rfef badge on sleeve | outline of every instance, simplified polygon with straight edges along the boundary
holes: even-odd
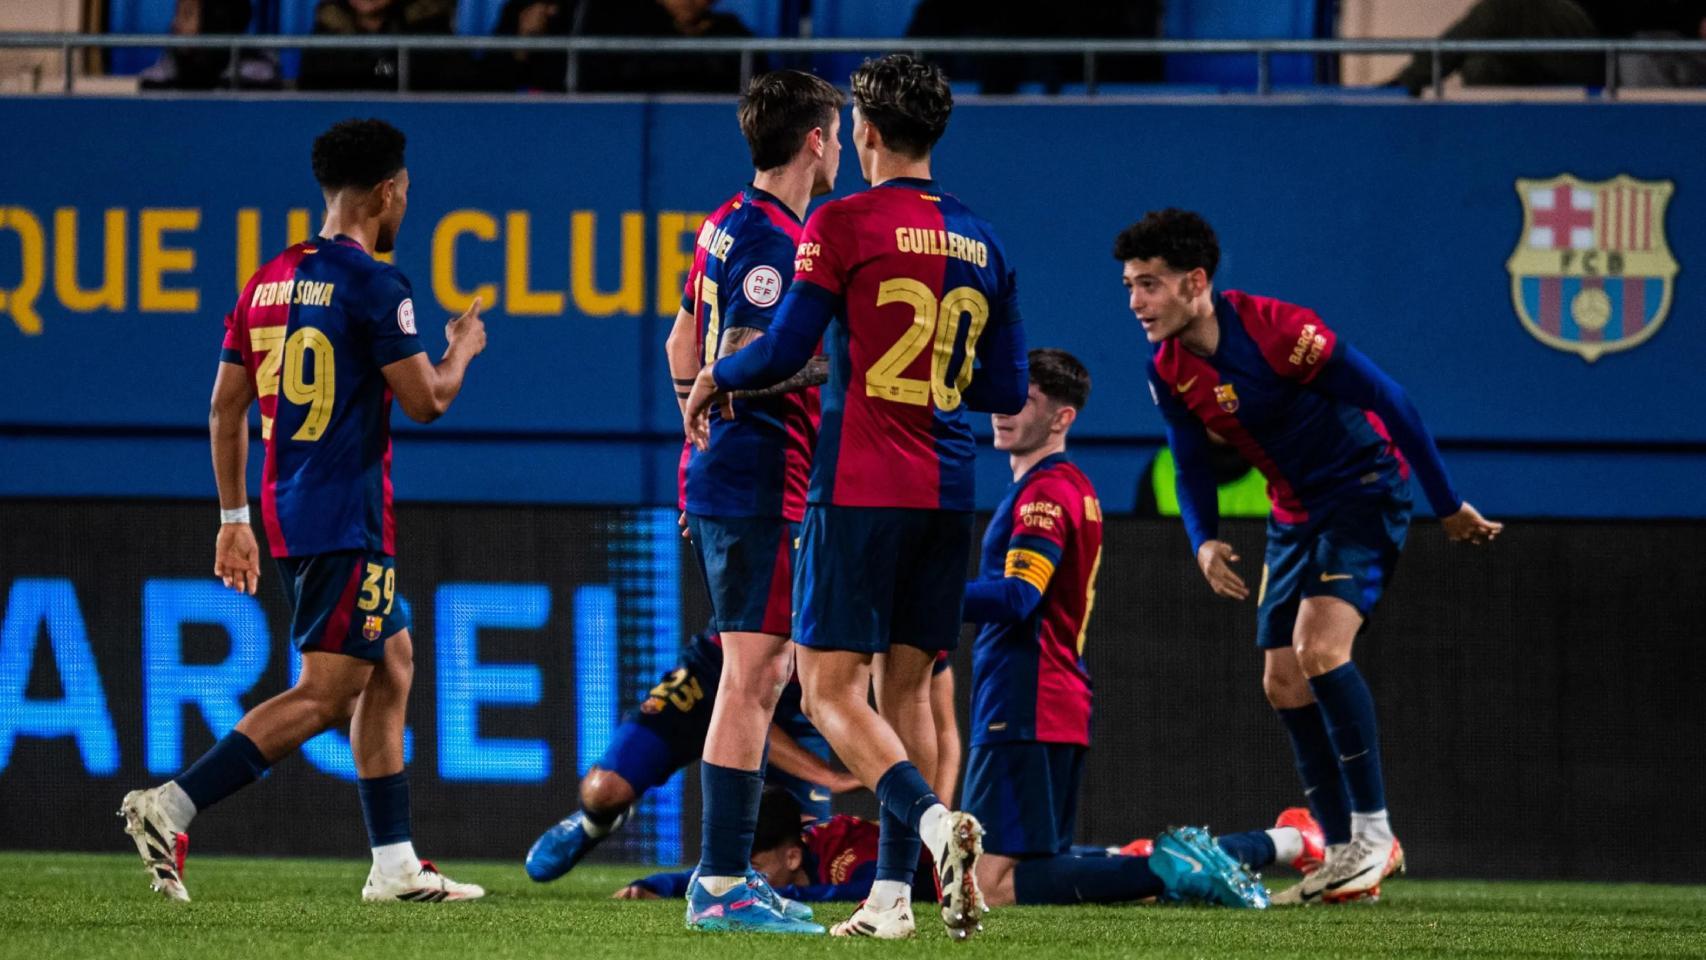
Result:
[[[1668,246],[1663,219],[1675,186],[1672,181],[1644,181],[1625,175],[1594,183],[1565,174],[1546,180],[1517,179],[1515,187],[1523,206],[1522,233],[1508,263],[1515,309],[1524,327],[1541,342],[1553,348],[1576,353],[1591,363],[1606,353],[1629,349],[1646,341],[1660,328],[1670,309],[1677,264]]]

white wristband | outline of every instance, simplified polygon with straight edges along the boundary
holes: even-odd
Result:
[[[232,509],[221,509],[221,524],[250,524],[250,507],[246,505]]]

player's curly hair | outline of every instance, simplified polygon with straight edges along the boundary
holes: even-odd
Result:
[[[315,140],[312,149],[312,165],[314,176],[324,191],[333,191],[351,187],[366,190],[394,176],[405,167],[404,152],[407,138],[397,128],[380,119],[348,119],[335,124]]]
[[[954,102],[947,76],[940,68],[903,54],[891,54],[878,59],[867,59],[851,76],[853,100],[865,120],[875,126],[890,149],[914,159],[924,158],[945,132]]]
[[[802,814],[800,804],[789,792],[779,786],[767,785],[763,790],[751,849],[756,852],[763,852],[790,845],[801,845]]]
[[[1036,385],[1043,395],[1056,402],[1080,410],[1084,408],[1091,390],[1091,377],[1082,362],[1067,351],[1055,348],[1036,348],[1028,352],[1029,380]]]
[[[1114,241],[1113,256],[1118,261],[1160,258],[1175,270],[1188,271],[1201,267],[1212,281],[1221,255],[1218,240],[1211,226],[1198,213],[1174,208],[1148,212],[1143,219],[1121,231]]]
[[[795,70],[779,70],[753,77],[738,104],[739,125],[748,143],[754,169],[769,170],[786,165],[800,150],[811,130],[821,127],[827,138],[834,118],[844,102],[841,92],[821,78]]]

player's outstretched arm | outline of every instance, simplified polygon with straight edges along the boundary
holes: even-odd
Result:
[[[823,786],[833,793],[842,793],[861,788],[863,784],[853,775],[836,770],[798,743],[780,725],[772,724],[769,730],[769,761],[777,768],[799,779]]]
[[[813,355],[835,311],[838,300],[836,296],[810,282],[796,282],[784,297],[778,318],[767,333],[744,349],[704,367],[698,375],[683,412],[684,431],[689,441],[702,450],[708,446],[710,405],[721,393],[770,387],[799,371]]]
[[[210,404],[209,425],[213,465],[222,511],[247,511],[246,472],[249,433],[248,412],[255,399],[255,389],[245,366],[221,361]],[[253,595],[257,589],[260,570],[258,545],[250,523],[246,520],[221,523],[216,540],[215,574],[229,588]]]
[[[429,363],[424,354],[418,353],[384,366],[382,372],[395,397],[407,416],[420,423],[430,423],[446,413],[462,387],[468,365],[486,346],[485,326],[479,314],[482,302],[477,297],[467,311],[446,325],[448,348],[437,365]]]
[[[1175,487],[1181,514],[1201,572],[1216,594],[1233,600],[1243,600],[1249,597],[1249,587],[1231,566],[1241,559],[1231,545],[1218,538],[1218,498],[1208,446],[1209,442],[1205,429],[1194,419],[1188,422],[1167,418],[1167,437],[1176,465]]]
[[[1355,348],[1344,344],[1315,381],[1319,389],[1336,399],[1373,411],[1382,419],[1400,450],[1411,464],[1435,514],[1440,517],[1451,541],[1465,540],[1477,544],[1492,540],[1501,532],[1504,525],[1487,520],[1458,496],[1436,444],[1406,391]]]

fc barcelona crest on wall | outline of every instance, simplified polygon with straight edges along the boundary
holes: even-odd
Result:
[[[1515,186],[1523,205],[1522,233],[1508,263],[1515,309],[1525,328],[1547,346],[1579,354],[1590,363],[1605,353],[1629,349],[1643,343],[1657,331],[1669,313],[1677,264],[1667,244],[1664,217],[1675,186],[1671,181],[1641,181],[1625,175],[1592,183],[1567,174],[1545,180],[1518,179]]]

